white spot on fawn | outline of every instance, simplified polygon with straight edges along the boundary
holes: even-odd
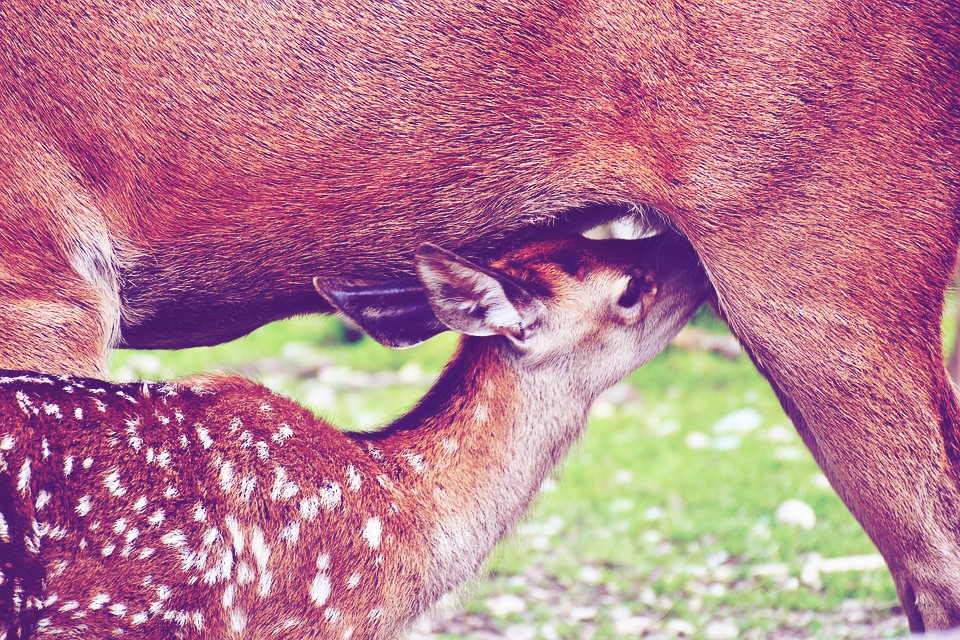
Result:
[[[289,425],[285,424],[281,424],[278,428],[277,433],[273,434],[271,438],[272,441],[282,444],[286,440],[293,436],[293,430]]]
[[[325,509],[330,510],[339,505],[342,495],[342,491],[339,485],[334,482],[329,482],[325,487],[320,490],[320,502]]]
[[[238,565],[236,581],[240,585],[246,585],[252,583],[256,577],[256,574],[253,568],[246,562],[242,562]]]
[[[246,627],[247,621],[247,615],[242,611],[237,610],[231,611],[230,615],[231,627],[235,633],[242,633]]]
[[[75,509],[78,515],[82,517],[87,515],[90,511],[91,507],[91,499],[89,495],[84,495],[86,496],[81,497]]]
[[[238,491],[239,498],[243,501],[249,501],[254,491],[258,479],[252,475],[247,475],[242,478]]]
[[[316,606],[323,606],[327,601],[331,593],[331,582],[329,576],[324,573],[318,573],[314,578],[310,587],[309,595]]]
[[[18,475],[17,489],[22,493],[25,493],[31,477],[31,461],[29,457],[26,457],[22,465]]]
[[[284,467],[277,467],[275,481],[271,493],[271,497],[274,501],[281,500],[288,500],[294,496],[300,490],[296,483],[287,480],[287,473]]]
[[[113,496],[120,497],[124,496],[128,491],[122,486],[119,480],[119,471],[115,468],[105,477],[103,482]]]
[[[229,492],[232,488],[234,475],[231,461],[223,461],[220,467],[220,482],[222,487],[225,492]]]
[[[237,519],[233,516],[227,516],[225,519],[226,526],[231,535],[233,546],[237,554],[242,553],[244,546],[244,536]]]
[[[474,411],[474,418],[477,423],[483,423],[487,421],[489,414],[486,404],[480,403],[475,406]]]
[[[367,521],[362,532],[362,536],[367,542],[371,548],[378,548],[381,542],[382,524],[379,518],[375,517],[371,517]]]
[[[427,470],[427,466],[422,456],[412,452],[405,452],[403,455],[413,470],[417,473],[423,474]]]
[[[255,526],[252,530],[250,543],[251,551],[257,563],[259,569],[261,573],[265,571],[271,552],[270,546],[266,544],[263,532],[260,527]]]
[[[219,529],[215,527],[209,527],[205,532],[203,538],[203,544],[206,546],[211,546],[221,537]]]
[[[210,449],[214,443],[212,439],[209,434],[209,430],[203,427],[197,427],[197,433],[201,443],[204,449]]]
[[[300,522],[291,522],[282,529],[279,535],[279,539],[286,541],[289,545],[293,545],[298,541],[300,534]]]
[[[231,584],[224,589],[222,597],[222,606],[226,609],[232,608],[234,600],[235,590],[235,586]]]
[[[94,610],[98,610],[102,608],[106,603],[110,601],[110,596],[105,593],[101,593],[93,597],[88,608]]]
[[[347,580],[346,585],[349,590],[356,588],[359,584],[361,577],[358,572],[354,572],[349,576]]]
[[[319,512],[320,500],[316,497],[309,497],[301,500],[300,505],[300,514],[303,519],[307,521],[311,521],[315,520]]]
[[[176,529],[165,534],[160,538],[163,543],[169,546],[180,547],[184,546],[186,543],[186,535],[182,530]]]
[[[352,464],[348,466],[346,471],[348,480],[347,484],[349,491],[356,492],[360,490],[362,482],[361,475]]]
[[[258,583],[258,595],[261,597],[267,597],[270,592],[273,580],[271,572],[268,571],[261,574]]]
[[[322,571],[326,571],[330,566],[331,559],[329,553],[320,553],[317,558],[316,565],[317,569]]]
[[[48,415],[53,416],[61,420],[63,416],[58,405],[56,404],[44,404],[44,412]]]

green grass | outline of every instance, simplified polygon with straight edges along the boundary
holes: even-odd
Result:
[[[492,621],[502,629],[518,623],[534,625],[539,637],[575,638],[586,625],[597,639],[630,637],[616,630],[615,615],[649,616],[662,629],[673,619],[689,620],[699,638],[711,619],[736,619],[741,637],[764,637],[777,629],[800,628],[804,637],[831,637],[820,619],[852,600],[867,602],[874,611],[890,612],[897,596],[885,569],[822,575],[822,586],[799,581],[804,566],[816,554],[831,557],[876,553],[871,543],[823,479],[768,386],[745,357],[726,359],[708,353],[670,349],[632,376],[617,402],[604,401],[595,406],[588,433],[558,474],[557,485],[544,493],[518,533],[499,547],[490,562],[490,578],[480,582],[464,607],[479,615],[489,611],[485,600],[498,593],[532,594],[538,580],[549,580],[561,594],[559,602],[542,602],[533,596],[526,611]],[[302,401],[340,426],[366,428],[389,420],[412,404],[451,354],[456,339],[446,334],[410,351],[388,351],[366,338],[353,345],[340,342],[340,323],[330,318],[301,318],[271,325],[229,345],[176,352],[117,352],[112,366],[117,377],[175,377],[190,373],[227,370],[256,375],[268,385]],[[818,523],[810,531],[776,523],[776,507],[789,498],[800,498],[814,509]],[[747,409],[760,423],[743,433],[720,433],[716,426],[721,417]],[[592,601],[599,611],[587,623],[566,621],[558,611]],[[368,388],[361,384],[384,370],[420,383]],[[754,575],[760,565],[783,565],[771,576]],[[699,325],[722,331],[710,317],[699,319]],[[792,611],[815,613],[792,622]],[[447,633],[436,637],[452,639],[472,636]]]

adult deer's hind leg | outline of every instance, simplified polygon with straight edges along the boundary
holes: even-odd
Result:
[[[742,230],[716,224],[708,234],[690,234],[718,291],[721,306],[731,326],[774,387],[827,477],[878,547],[890,567],[913,630],[960,626],[960,409],[945,371],[941,352],[940,311],[956,248],[952,224],[931,219],[907,221],[909,238],[871,215],[843,217],[805,213],[804,220],[817,220],[816,226],[778,216],[751,219],[754,242],[745,244]]]

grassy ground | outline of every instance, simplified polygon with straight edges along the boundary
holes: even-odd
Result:
[[[519,531],[498,548],[487,575],[472,586],[447,616],[421,630],[419,638],[600,639],[686,636],[719,640],[726,638],[885,637],[905,634],[890,576],[878,565],[873,546],[827,484],[783,414],[771,390],[745,357],[725,358],[706,352],[671,348],[595,405],[588,434],[555,478],[544,485],[542,498]],[[336,424],[367,429],[390,420],[417,399],[450,355],[454,337],[443,335],[412,351],[391,352],[366,339],[352,345],[340,342],[340,323],[330,318],[304,318],[276,324],[226,346],[177,352],[119,352],[114,358],[114,374],[118,379],[170,377],[211,370],[239,371],[302,401]],[[848,559],[855,569],[839,571],[827,560]],[[803,501],[796,510],[777,513],[787,500]]]

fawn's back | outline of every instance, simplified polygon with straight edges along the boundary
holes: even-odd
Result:
[[[0,449],[3,471],[0,475],[0,557],[5,560],[0,596],[0,619],[20,618],[29,637],[29,625],[47,633],[94,637],[100,632],[157,638],[157,626],[146,624],[158,618],[183,628],[180,637],[230,637],[232,632],[254,637],[310,637],[301,625],[305,613],[320,610],[330,625],[321,637],[347,637],[352,629],[362,637],[373,637],[384,613],[377,598],[396,589],[391,583],[419,569],[415,553],[401,559],[394,554],[398,538],[417,538],[417,528],[392,488],[401,467],[392,468],[375,448],[364,448],[298,406],[254,384],[237,379],[216,379],[216,392],[201,386],[141,383],[116,385],[90,380],[11,373],[0,379],[0,424],[4,425]],[[294,567],[284,558],[299,544],[315,550],[308,565]],[[336,595],[342,590],[351,591],[351,600],[370,603],[363,612],[339,610]],[[269,616],[272,593],[298,593],[300,608],[286,601]],[[350,548],[350,566],[331,560],[329,545]],[[256,607],[261,627],[247,629],[248,613]],[[297,472],[303,469],[315,470],[321,482]],[[39,555],[49,571],[44,577]]]

